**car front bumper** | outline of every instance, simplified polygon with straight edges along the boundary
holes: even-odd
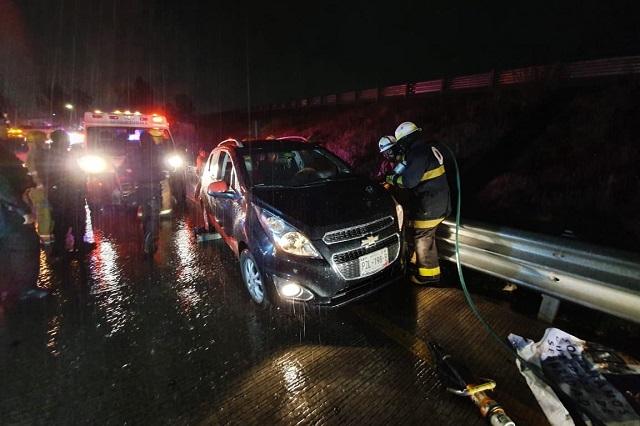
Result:
[[[316,306],[332,308],[339,307],[372,294],[402,279],[405,275],[406,266],[403,245],[397,259],[380,271],[367,277],[355,280],[346,280],[340,276],[339,272],[324,259],[299,258],[276,252],[272,245],[267,243],[264,250],[257,250],[253,252],[254,257],[274,292],[273,301],[280,304],[302,303]],[[281,297],[275,289],[274,276],[286,281],[297,284],[313,294],[313,298],[307,301],[303,301]]]

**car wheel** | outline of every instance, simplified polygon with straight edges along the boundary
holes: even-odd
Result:
[[[265,307],[269,305],[269,300],[267,286],[263,276],[260,271],[257,264],[248,249],[244,249],[240,256],[240,265],[243,281],[248,292],[254,302],[260,306]]]

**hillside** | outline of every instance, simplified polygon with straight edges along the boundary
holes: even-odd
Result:
[[[626,79],[606,82],[593,86],[565,87],[536,85],[480,92],[443,93],[423,98],[405,99],[358,105],[323,107],[253,113],[250,126],[261,137],[291,134],[302,135],[322,144],[350,163],[359,173],[370,174],[380,159],[377,153],[377,141],[381,135],[391,134],[399,122],[410,120],[420,124],[429,136],[445,143],[455,151],[462,169],[463,201],[463,217],[556,235],[564,234],[600,244],[638,251],[637,243],[640,239],[640,141],[640,86],[637,80]],[[245,113],[235,112],[206,117],[199,125],[200,141],[214,142],[230,136],[241,137],[247,134],[249,123]]]

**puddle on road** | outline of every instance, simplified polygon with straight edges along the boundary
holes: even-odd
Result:
[[[106,336],[110,337],[122,331],[135,313],[129,309],[130,292],[126,289],[127,282],[123,277],[122,271],[123,265],[120,264],[120,259],[116,249],[115,242],[104,236],[101,231],[95,231],[95,237],[96,247],[91,256],[89,262],[93,285],[91,294],[95,296],[95,303],[104,314],[104,318],[109,328]]]
[[[206,278],[206,272],[203,267],[203,263],[198,255],[198,247],[192,232],[188,223],[183,220],[179,220],[177,224],[177,229],[174,235],[173,246],[177,255],[178,263],[176,273],[177,284],[176,289],[179,306],[184,314],[190,314],[203,300],[196,286],[202,279]]]
[[[39,287],[48,289],[53,291],[53,287],[52,276],[53,272],[49,263],[45,250],[41,248],[40,253],[39,261],[40,269],[37,282]]]
[[[60,356],[60,351],[58,345],[58,340],[60,332],[60,316],[56,315],[49,319],[47,327],[47,348],[50,354],[54,357]]]

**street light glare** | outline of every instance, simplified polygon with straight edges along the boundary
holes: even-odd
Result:
[[[69,110],[73,110],[74,106],[72,104],[68,103],[66,105],[65,103],[65,108]]]

